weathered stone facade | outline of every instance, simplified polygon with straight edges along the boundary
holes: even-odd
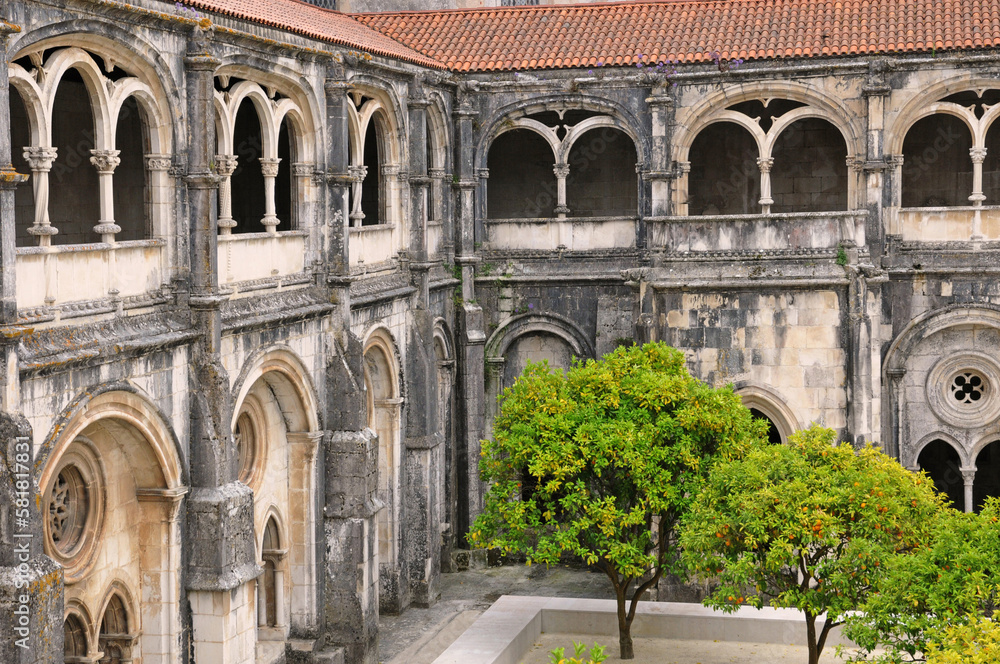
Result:
[[[0,70],[0,426],[7,462],[1,469],[0,660],[8,662],[377,662],[378,614],[436,602],[440,576],[482,503],[477,464],[499,394],[532,359],[563,366],[634,341],[663,340],[686,351],[692,373],[714,384],[732,383],[781,438],[813,421],[832,427],[850,442],[876,441],[910,467],[926,467],[958,503],[971,509],[986,495],[1000,495],[1000,264],[1000,143],[991,122],[1000,114],[996,53],[758,61],[730,69],[711,64],[670,71],[564,69],[540,74],[456,74],[413,58],[372,56],[355,47],[154,0],[131,3],[11,0],[0,5],[5,60]]]

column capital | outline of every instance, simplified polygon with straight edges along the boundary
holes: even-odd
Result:
[[[972,160],[974,164],[981,164],[984,162],[987,155],[987,148],[983,147],[974,147],[970,149],[970,155]]]
[[[759,167],[761,173],[770,173],[774,163],[774,157],[757,157],[757,163]]]
[[[259,162],[261,167],[262,173],[265,178],[273,178],[277,177],[281,158],[259,158]]]
[[[293,176],[302,178],[303,177],[312,177],[315,171],[315,164],[308,162],[295,162],[291,164],[291,171]]]
[[[962,475],[964,483],[968,486],[972,486],[974,482],[977,471],[977,467],[974,466],[970,467],[961,467],[960,471]]]
[[[112,175],[117,167],[120,163],[120,150],[90,150],[91,156],[90,160],[100,175]]]
[[[353,165],[348,167],[348,175],[352,182],[362,182],[367,175],[368,167],[364,165]]]
[[[226,154],[215,154],[215,170],[217,174],[223,177],[230,177],[235,171],[238,165],[238,158],[236,155]]]
[[[23,157],[33,172],[48,172],[57,157],[58,150],[56,147],[40,146],[32,146],[23,148]]]
[[[568,177],[570,170],[569,164],[562,163],[556,164],[553,168],[553,172],[557,178],[564,178]]]
[[[161,171],[165,172],[170,170],[173,165],[173,156],[168,154],[146,154],[144,157],[147,170],[156,172]]]

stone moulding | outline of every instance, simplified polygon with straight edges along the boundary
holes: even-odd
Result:
[[[579,633],[616,638],[618,634],[616,604],[614,600],[534,597],[529,596],[502,596],[478,620],[435,660],[432,664],[517,664],[542,633]],[[797,610],[742,607],[734,614],[724,614],[698,604],[641,602],[638,607],[632,630],[633,637],[750,642],[805,646],[804,615]],[[838,628],[831,633],[826,646],[850,645]]]

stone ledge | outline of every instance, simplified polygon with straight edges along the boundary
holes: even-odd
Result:
[[[618,632],[615,600],[556,598],[506,595],[500,598],[478,620],[435,660],[432,664],[517,664],[542,633],[581,633],[616,636]],[[633,637],[706,640],[805,645],[806,632],[802,613],[797,610],[743,607],[733,614],[724,614],[698,604],[664,603],[639,603],[632,629]],[[839,629],[834,629],[827,645],[851,644],[842,637]]]

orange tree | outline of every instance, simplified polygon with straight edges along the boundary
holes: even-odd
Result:
[[[937,661],[1000,662],[1000,614],[994,615],[1000,606],[1000,499],[990,498],[979,514],[964,514],[948,508],[939,518],[929,545],[910,555],[896,557],[887,561],[876,592],[871,594],[859,612],[848,618],[847,635],[860,646],[860,653],[851,661],[882,662]]]
[[[870,446],[857,451],[850,445],[835,445],[835,431],[815,426],[792,436],[788,444],[754,448],[745,458],[715,465],[706,485],[688,512],[680,537],[685,562],[701,576],[715,579],[718,584],[706,604],[733,612],[741,605],[791,607],[805,612],[810,664],[817,664],[831,629],[862,605],[882,577],[888,561],[925,546],[944,506],[927,477],[906,471],[898,462]]]
[[[680,572],[674,530],[715,459],[737,457],[766,436],[764,422],[755,420],[730,388],[714,389],[689,375],[682,353],[661,343],[619,348],[601,360],[576,363],[565,375],[542,364],[530,364],[521,377],[504,394],[491,441],[483,441],[481,477],[490,484],[483,511],[472,526],[468,537],[471,545],[523,553],[529,563],[556,564],[564,554],[576,555],[607,573],[617,597],[621,658],[634,658],[630,629],[641,594],[656,584],[665,571]]]

